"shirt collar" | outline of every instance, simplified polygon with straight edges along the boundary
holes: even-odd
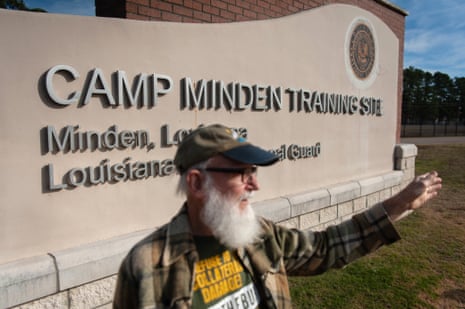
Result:
[[[198,259],[198,256],[195,252],[195,245],[191,228],[187,212],[187,205],[186,202],[178,213],[167,226],[165,244],[162,253],[162,258],[161,262],[163,266],[168,266],[176,262],[180,258],[190,253],[194,253],[196,254],[190,258]]]

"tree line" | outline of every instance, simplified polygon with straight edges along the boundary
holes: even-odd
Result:
[[[30,11],[39,12],[47,12],[47,11],[41,8],[31,8],[27,6],[23,0],[0,0],[0,8],[14,10]]]
[[[447,124],[452,122],[464,124],[465,100],[465,77],[456,77],[452,79],[449,75],[440,72],[430,73],[411,66],[403,70],[402,124],[425,124],[430,123],[439,124]]]

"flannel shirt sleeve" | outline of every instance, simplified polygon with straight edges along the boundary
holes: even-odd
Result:
[[[400,239],[398,234],[384,209],[382,203],[376,205],[364,212],[356,215],[349,220],[333,226],[328,227],[325,231],[318,232],[293,230],[285,229],[280,229],[276,231],[278,240],[281,247],[286,269],[289,275],[314,275],[319,274],[331,268],[340,268],[357,259],[379,248],[380,246],[390,244]]]
[[[123,261],[120,267],[117,277],[117,281],[114,295],[113,304],[113,309],[126,308],[138,308],[138,297],[139,293],[138,288],[138,283],[133,278],[130,264],[128,261],[129,257],[126,257]]]

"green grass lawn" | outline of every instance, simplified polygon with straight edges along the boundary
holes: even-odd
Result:
[[[290,277],[291,292],[294,308],[465,308],[465,145],[435,145],[433,146],[419,146],[419,152],[416,162],[417,175],[432,170],[437,170],[443,179],[443,188],[439,196],[424,207],[396,224],[403,240],[389,246],[384,247],[372,255],[365,257],[341,270],[333,270],[317,277]]]

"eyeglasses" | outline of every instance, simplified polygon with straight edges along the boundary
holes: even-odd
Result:
[[[209,172],[215,172],[233,174],[240,174],[241,176],[241,180],[244,184],[245,183],[249,182],[252,178],[253,176],[257,176],[257,170],[258,170],[257,166],[254,166],[250,167],[242,167],[244,168],[236,167],[238,168],[230,167],[207,167],[200,170],[203,170]]]

